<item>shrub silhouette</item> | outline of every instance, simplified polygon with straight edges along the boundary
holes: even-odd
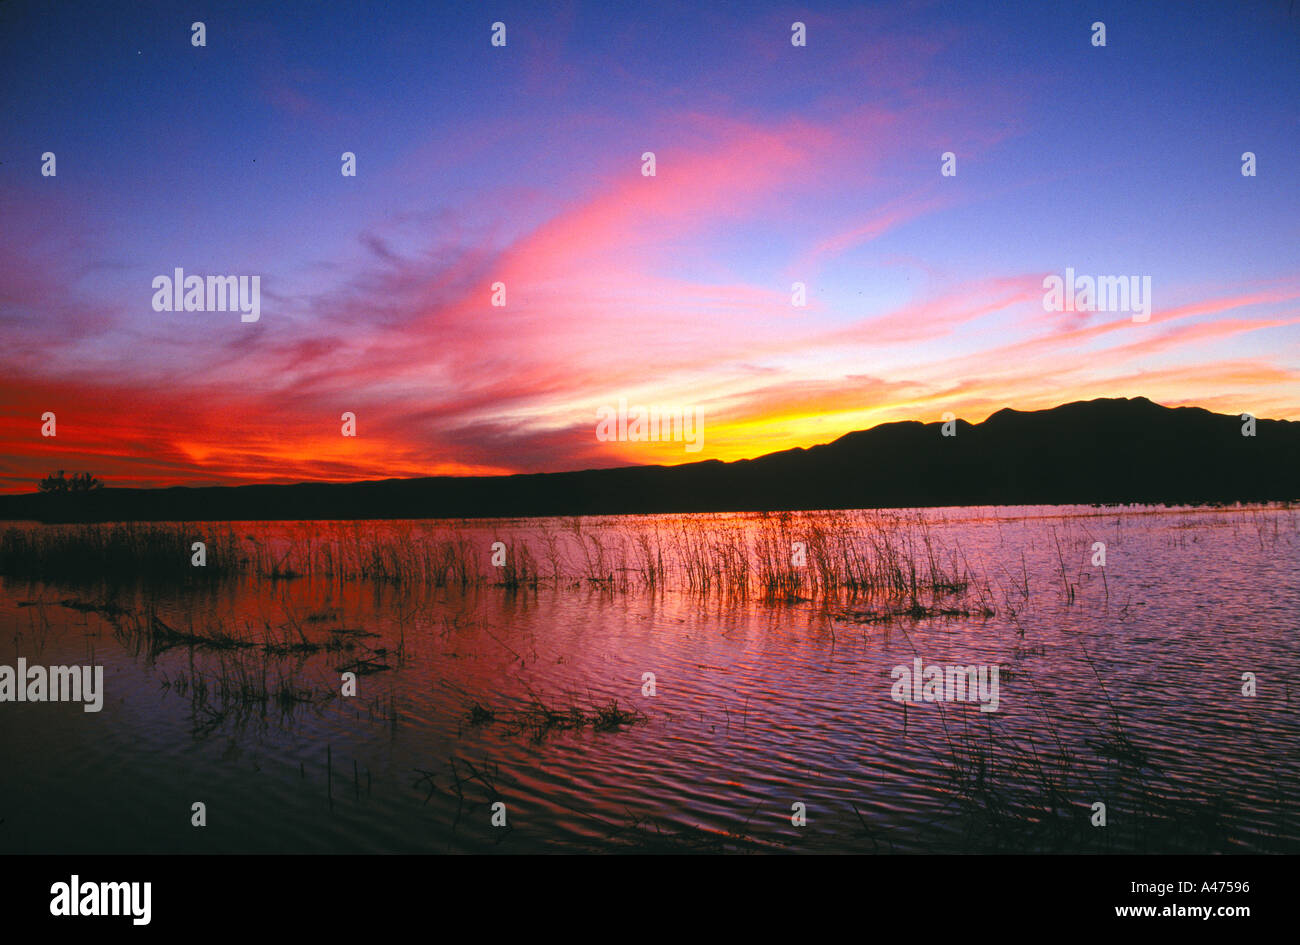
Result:
[[[38,489],[41,493],[50,494],[85,494],[97,491],[103,487],[103,483],[89,473],[74,474],[70,479],[66,478],[63,470],[59,470],[56,474],[50,475],[38,483]]]

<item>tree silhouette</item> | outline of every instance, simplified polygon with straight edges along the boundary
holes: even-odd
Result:
[[[74,474],[70,479],[66,478],[63,469],[38,482],[38,491],[47,494],[87,494],[102,489],[103,483],[89,473],[82,473]]]

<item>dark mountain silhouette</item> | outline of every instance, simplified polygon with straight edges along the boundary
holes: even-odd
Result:
[[[1300,422],[1258,420],[1255,437],[1243,436],[1241,417],[1215,414],[1200,408],[1169,408],[1140,399],[1094,399],[1029,413],[1004,408],[977,425],[956,421],[956,436],[941,436],[942,423],[897,422],[846,435],[829,444],[774,453],[752,460],[492,477],[444,477],[352,483],[151,489],[105,489],[88,495],[29,495],[0,497],[0,518],[58,521],[518,517],[554,515],[971,505],[1252,502],[1300,498]]]

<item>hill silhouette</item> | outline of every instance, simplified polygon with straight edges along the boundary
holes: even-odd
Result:
[[[976,505],[1257,502],[1300,498],[1300,422],[1258,419],[1255,437],[1242,436],[1242,419],[1197,408],[1167,408],[1141,397],[1077,402],[1031,413],[1004,408],[977,425],[956,420],[956,436],[941,436],[941,423],[895,422],[848,434],[828,444],[782,451],[750,460],[488,477],[442,477],[350,483],[149,489],[104,489],[88,495],[28,495],[0,497],[0,518],[66,521],[531,517],[557,515]]]

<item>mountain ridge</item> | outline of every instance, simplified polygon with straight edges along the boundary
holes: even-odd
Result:
[[[1200,503],[1287,501],[1300,497],[1300,421],[1257,419],[1255,436],[1243,436],[1241,416],[1216,414],[1199,407],[1168,407],[1137,397],[1076,401],[1032,412],[1003,408],[976,424],[955,420],[955,436],[942,436],[943,422],[897,421],[842,435],[831,442],[727,462],[708,460],[674,466],[638,466],[483,477],[430,477],[338,483],[106,489],[90,495],[60,496],[34,494],[0,496],[0,519],[52,521],[112,521],[530,517],[560,515],[1031,504]]]

